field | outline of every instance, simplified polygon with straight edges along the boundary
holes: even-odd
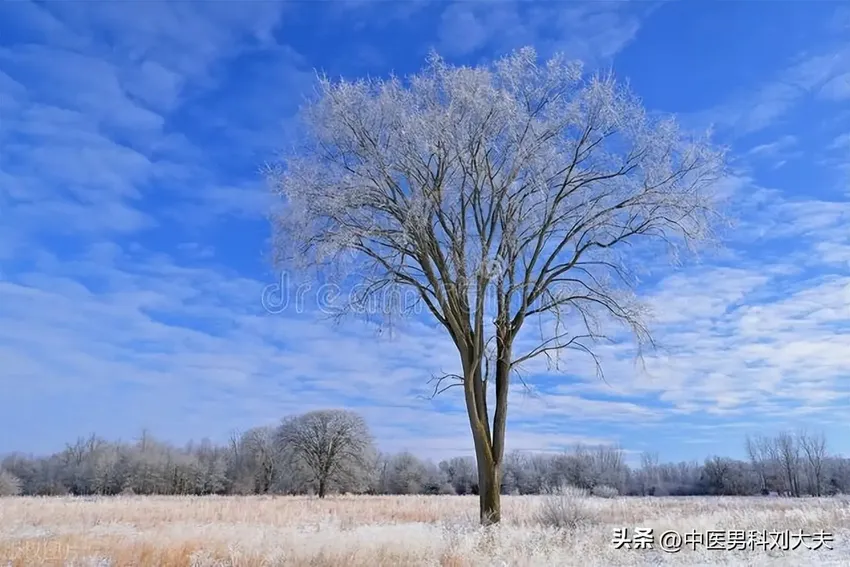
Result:
[[[846,499],[722,498],[587,498],[564,496],[503,496],[503,523],[487,530],[476,526],[477,504],[476,497],[435,496],[341,496],[320,500],[309,497],[131,497],[97,498],[0,498],[0,566],[76,565],[81,566],[315,566],[518,566],[721,565],[850,565],[850,502]],[[652,527],[656,535],[668,530],[702,533],[713,530],[822,531],[833,534],[835,539],[816,551],[812,538],[794,550],[780,541],[776,549],[712,550],[703,545],[687,546],[677,553],[654,550],[618,549],[611,543],[616,528]],[[566,520],[567,527],[554,527],[551,520]]]

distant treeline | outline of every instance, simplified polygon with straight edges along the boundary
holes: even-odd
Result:
[[[363,426],[362,418],[351,412],[328,410],[287,418],[279,426],[256,428],[231,437],[228,443],[218,445],[206,440],[179,448],[157,440],[145,432],[134,442],[112,442],[93,436],[70,443],[61,452],[48,456],[6,455],[0,462],[0,495],[68,495],[162,494],[166,495],[362,493],[377,494],[475,494],[477,490],[476,465],[472,457],[458,457],[434,463],[409,453],[377,454],[367,429],[350,427],[352,422]],[[539,494],[554,486],[571,485],[594,491],[632,495],[763,495],[774,493],[792,496],[850,493],[850,459],[828,454],[825,437],[802,432],[746,439],[747,460],[714,456],[699,462],[661,463],[655,454],[642,454],[640,467],[627,467],[621,448],[580,446],[560,454],[508,453],[502,467],[502,492],[506,494]]]

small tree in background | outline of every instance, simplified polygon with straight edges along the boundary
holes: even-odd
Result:
[[[16,496],[21,494],[22,490],[22,483],[18,478],[6,470],[0,469],[0,496]]]
[[[365,490],[374,464],[375,454],[372,437],[363,418],[354,412],[343,410],[320,410],[285,419],[278,430],[278,441],[283,453],[288,454],[309,472],[319,497],[323,498],[331,487],[356,491]]]

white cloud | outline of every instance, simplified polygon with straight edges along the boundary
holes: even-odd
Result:
[[[128,435],[145,424],[176,438],[197,432],[220,437],[233,428],[273,421],[288,413],[329,406],[355,407],[365,412],[386,450],[412,449],[434,457],[465,452],[467,425],[458,392],[451,390],[432,402],[423,398],[430,375],[456,368],[457,357],[444,334],[413,319],[397,330],[392,339],[380,339],[363,323],[352,321],[337,326],[304,313],[264,314],[259,297],[264,282],[239,277],[221,266],[187,267],[164,255],[103,242],[76,258],[60,260],[46,253],[35,257],[32,271],[18,273],[0,283],[0,319],[17,322],[0,329],[0,353],[12,385],[4,391],[8,404],[19,404],[33,396],[60,396],[72,402],[104,392],[134,391],[135,407],[124,415],[115,435]],[[539,368],[525,375],[536,387],[536,396],[525,395],[518,380],[512,393],[510,449],[556,449],[581,441],[586,443],[617,442],[617,428],[649,427],[687,414],[775,421],[817,410],[809,419],[836,419],[846,403],[849,391],[843,382],[850,354],[850,277],[806,272],[801,278],[781,264],[734,267],[696,266],[666,278],[647,291],[656,313],[655,328],[662,350],[646,357],[646,371],[633,363],[628,344],[599,347],[609,387],[595,378],[589,359],[570,358],[567,376]],[[787,224],[830,236],[837,218],[828,203],[777,201],[770,206],[787,214]],[[85,423],[103,427],[107,410],[80,409],[90,414]],[[573,426],[604,427],[607,435],[589,435]]]
[[[850,98],[850,72],[846,72],[831,79],[821,88],[820,95],[828,99],[835,101],[841,101]]]
[[[738,135],[750,134],[774,125],[805,99],[816,93],[844,74],[850,71],[850,50],[846,46],[846,42],[842,41],[838,47],[831,47],[815,55],[806,54],[802,55],[779,73],[751,91],[739,92],[733,96],[725,103],[689,118],[690,121],[701,124],[710,123],[720,128],[727,129]]]
[[[769,143],[756,145],[747,152],[752,155],[769,156],[776,156],[778,153],[788,149],[797,145],[798,141],[796,137],[791,135],[785,135],[774,141]]]
[[[4,395],[7,404],[20,403],[35,396],[80,399],[108,391],[115,397],[128,388],[140,395],[132,413],[118,423],[116,434],[128,435],[144,425],[178,438],[186,429],[179,416],[186,411],[203,417],[206,434],[221,437],[231,429],[247,423],[262,423],[314,407],[348,406],[363,412],[389,447],[409,447],[435,452],[445,449],[467,452],[465,414],[454,390],[432,402],[427,397],[429,376],[455,367],[458,358],[445,334],[411,320],[388,339],[378,337],[359,321],[337,325],[291,309],[275,316],[262,311],[260,299],[261,282],[230,276],[211,268],[185,268],[160,255],[122,250],[105,243],[72,261],[43,258],[35,272],[17,274],[12,281],[0,281],[0,319],[18,322],[0,329],[0,356],[6,361]],[[524,440],[524,448],[544,448],[592,438],[567,432],[542,434],[533,425],[519,424],[512,444]],[[579,406],[577,397],[559,396],[543,411],[552,416]],[[115,408],[78,407],[101,426]],[[518,403],[514,420],[531,415]],[[32,420],[48,408],[33,407]],[[594,416],[598,410],[591,404],[583,410]]]
[[[189,138],[166,127],[172,113],[181,108],[187,85],[194,92],[217,88],[219,65],[251,49],[263,49],[274,57],[268,61],[282,73],[272,82],[252,81],[254,92],[245,91],[246,108],[222,108],[218,116],[200,116],[198,121],[221,131],[222,144],[247,152],[255,161],[252,178],[265,157],[251,148],[269,147],[268,133],[280,125],[267,119],[263,129],[245,121],[250,107],[256,117],[268,112],[283,117],[295,107],[267,104],[265,100],[283,101],[280,81],[292,80],[297,54],[275,44],[271,35],[284,5],[269,3],[248,12],[226,3],[206,5],[147,3],[114,8],[80,4],[40,6],[20,2],[14,14],[42,36],[43,44],[29,43],[0,49],[0,104],[4,117],[0,130],[5,149],[0,157],[0,199],[6,215],[14,215],[16,226],[3,228],[18,243],[51,232],[67,234],[134,233],[158,224],[141,203],[145,199],[184,201],[172,207],[177,217],[191,225],[230,214],[258,217],[265,193],[239,179],[218,180],[208,150],[201,151]],[[105,36],[111,43],[109,47],[93,42],[92,36]],[[297,102],[297,87],[291,100]],[[8,256],[10,245],[1,254]]]
[[[548,55],[558,50],[592,65],[608,60],[635,38],[641,22],[659,3],[614,3],[530,4],[510,1],[496,3],[460,2],[452,3],[441,15],[441,26],[438,33],[440,51],[448,55],[469,55],[487,47],[501,52],[528,44],[535,45],[541,54]]]
[[[652,296],[658,314],[655,329],[662,350],[645,358],[646,373],[630,371],[629,364],[613,352],[604,357],[608,379],[623,394],[656,396],[681,411],[746,414],[751,417],[773,415],[780,401],[784,409],[819,407],[824,417],[840,413],[850,394],[845,379],[850,354],[850,275],[791,280],[766,275],[763,271],[708,268],[668,278]],[[585,380],[594,379],[586,371]]]
[[[805,153],[800,149],[798,137],[790,135],[784,135],[771,142],[760,144],[753,147],[747,152],[747,156],[753,159],[768,163],[774,170],[786,164],[790,160],[802,157]]]
[[[850,133],[846,133],[838,136],[833,140],[828,149],[837,150],[845,150],[850,152]]]

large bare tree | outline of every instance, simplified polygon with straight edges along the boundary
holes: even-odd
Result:
[[[533,49],[525,48],[482,67],[457,67],[432,54],[423,70],[407,79],[319,80],[316,96],[303,108],[303,137],[267,171],[283,203],[274,213],[276,259],[315,269],[354,285],[346,303],[361,312],[424,305],[450,337],[459,355],[458,371],[442,377],[437,391],[454,384],[462,388],[478,464],[481,522],[500,521],[500,480],[511,378],[522,363],[570,349],[588,353],[599,366],[594,344],[605,337],[608,321],[623,323],[641,345],[651,342],[644,305],[633,295],[635,264],[644,264],[656,243],[669,250],[686,249],[710,237],[716,209],[712,186],[722,173],[723,153],[702,137],[683,135],[672,118],[658,118],[646,112],[637,98],[609,75],[585,76],[580,65],[558,56],[541,63]],[[540,337],[533,342],[520,332],[532,317],[539,321]],[[416,304],[399,301],[401,287],[414,291]]]
[[[343,410],[318,410],[285,419],[278,430],[278,439],[282,451],[290,455],[309,471],[320,498],[324,498],[331,485],[350,489],[365,485],[374,465],[376,455],[374,450],[372,437],[363,418],[354,412]]]

